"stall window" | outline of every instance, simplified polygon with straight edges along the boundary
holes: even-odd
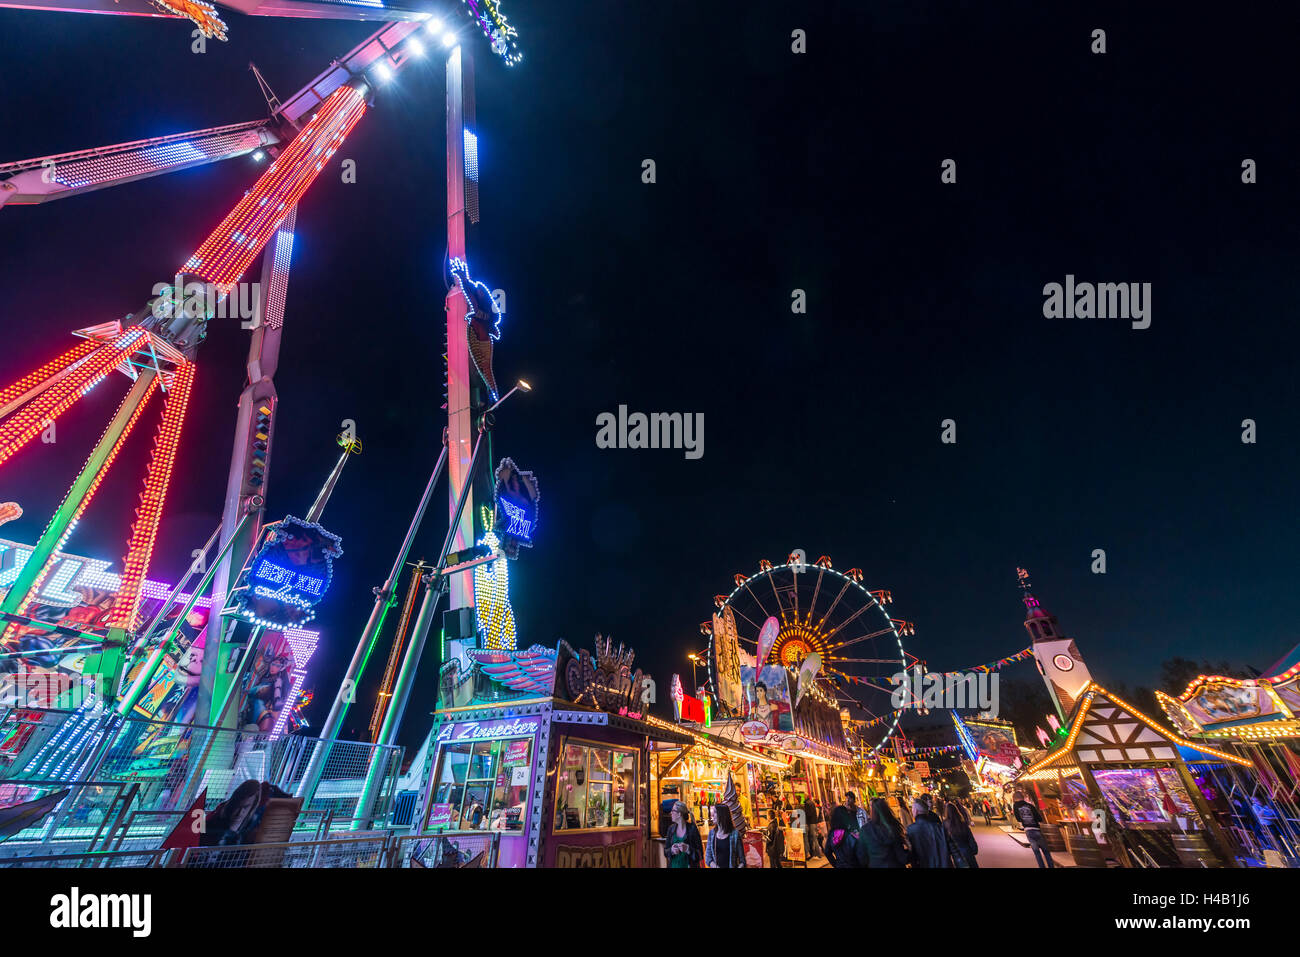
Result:
[[[499,739],[466,743],[458,742],[445,745],[441,750],[429,825],[450,830],[522,830],[530,784],[532,741],[528,739]]]
[[[1113,816],[1120,824],[1172,824],[1181,829],[1199,822],[1199,817],[1176,772],[1168,768],[1125,768],[1121,769],[1094,769],[1093,774]]]
[[[631,827],[636,825],[637,765],[637,752],[595,744],[566,741],[561,751],[558,773],[554,829],[561,830]]]

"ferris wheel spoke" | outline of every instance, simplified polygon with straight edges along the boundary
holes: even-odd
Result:
[[[852,582],[846,580],[843,586],[832,603],[830,607],[820,620],[819,624],[827,619],[834,610]]]
[[[750,619],[742,612],[737,609],[732,605],[732,611],[741,617],[754,628],[756,633],[761,630],[760,626]],[[756,644],[757,639],[752,639],[737,635],[739,638],[751,644]]]
[[[869,640],[893,633],[893,628],[889,627],[829,646],[829,651],[836,651],[863,641]],[[852,620],[852,617],[842,625],[836,631],[840,630]]]
[[[747,591],[759,607],[763,614],[765,619],[772,616],[768,613],[762,603],[752,591],[749,587],[748,581],[744,586]]]
[[[812,619],[820,589],[825,569],[823,566],[818,566],[819,570],[816,583],[805,622],[810,624]]]
[[[838,633],[842,631],[855,620],[863,614],[875,606],[874,603],[864,605],[861,607],[830,632],[824,636],[823,640],[829,643],[832,638]],[[844,645],[830,645],[831,649],[845,646]],[[876,633],[871,636],[863,636],[866,637],[878,637],[880,633]],[[892,628],[886,629],[884,633],[888,633]],[[864,639],[853,639],[854,642]]]

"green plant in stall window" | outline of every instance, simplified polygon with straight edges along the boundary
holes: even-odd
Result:
[[[601,827],[605,825],[606,815],[606,806],[603,794],[598,791],[589,795],[587,803],[588,817],[588,827]]]

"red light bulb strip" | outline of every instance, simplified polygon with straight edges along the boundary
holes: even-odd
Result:
[[[145,485],[132,529],[118,592],[106,624],[110,628],[132,629],[136,625],[140,589],[149,567],[180,440],[187,406],[192,390],[195,370],[194,363],[186,362],[175,369],[158,430],[145,481]]]
[[[366,106],[364,95],[350,85],[343,85],[326,99],[312,120],[301,131],[182,268],[183,272],[195,274],[220,287],[237,282],[364,113]]]
[[[88,358],[75,370],[11,416],[0,428],[0,465],[45,429],[94,385],[149,340],[147,332],[139,327],[131,327],[120,335],[111,345],[105,346]]]
[[[92,352],[101,345],[97,341],[87,339],[61,355],[41,366],[33,372],[14,383],[0,392],[0,409],[19,398],[51,377]]]
[[[63,548],[112,466],[118,454],[134,428],[158,385],[156,377],[148,386],[148,390],[138,403],[121,434],[100,468],[54,549],[55,555]],[[18,610],[18,614],[26,614],[25,609],[39,594],[50,573],[56,566],[57,562],[51,561],[42,571],[29,590]],[[51,524],[57,520],[62,510],[62,505],[51,520]],[[123,402],[128,401],[129,395]],[[45,532],[49,531],[48,524]]]

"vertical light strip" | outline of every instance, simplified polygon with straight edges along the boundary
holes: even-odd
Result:
[[[106,624],[110,628],[135,628],[142,583],[148,570],[178,448],[187,407],[194,379],[194,362],[185,362],[177,367],[173,376],[146,476],[145,482],[123,565],[122,583]]]

